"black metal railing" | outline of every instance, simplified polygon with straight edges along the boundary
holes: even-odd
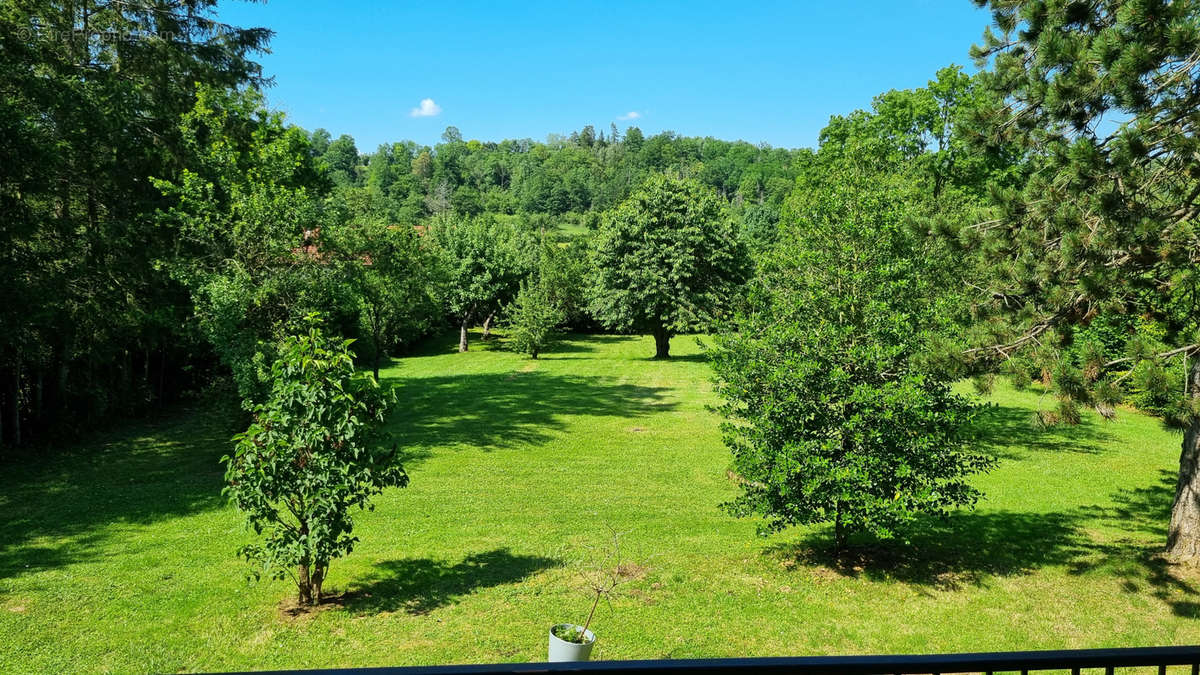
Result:
[[[1109,675],[1119,668],[1157,669],[1158,675],[1167,675],[1169,667],[1172,673],[1200,675],[1200,646],[1159,647],[918,655],[831,656],[760,658],[605,661],[566,663],[525,663],[345,669],[313,671],[271,671],[281,673],[311,672],[352,675],[506,675],[570,673],[625,675],[939,675],[954,673],[1018,673],[1026,675],[1031,671],[1057,671],[1074,675],[1099,675],[1100,670]]]

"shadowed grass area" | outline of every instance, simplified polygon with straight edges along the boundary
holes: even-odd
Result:
[[[1056,513],[1042,514],[1001,511],[959,512],[944,518],[921,518],[907,535],[897,540],[863,542],[861,538],[841,553],[835,551],[834,542],[827,532],[816,534],[801,544],[784,544],[768,548],[767,552],[777,556],[783,564],[794,563],[821,567],[845,576],[884,582],[894,581],[954,591],[967,584],[980,585],[993,577],[1029,574],[1045,566],[1068,564],[1088,549],[1078,529],[1080,518],[1073,514]]]
[[[46,456],[39,456],[36,449],[4,462],[5,485],[0,494],[0,507],[7,516],[0,520],[0,579],[62,566],[96,555],[106,529],[124,526],[145,526],[166,519],[224,506],[220,493],[224,472],[218,461],[225,451],[222,445],[234,431],[227,414],[223,416],[196,410],[176,410],[160,418],[99,436],[76,448],[43,450]]]
[[[629,384],[609,376],[580,376],[548,374],[532,370],[519,370],[511,373],[476,373],[453,376],[414,377],[393,383],[399,403],[390,423],[394,433],[403,438],[410,458],[420,455],[417,449],[438,446],[463,446],[490,449],[542,444],[566,427],[572,416],[582,415],[631,419],[653,415],[669,410],[674,404],[663,400],[667,388]]]
[[[413,484],[379,497],[376,511],[357,514],[355,553],[334,565],[328,583],[340,599],[319,613],[285,612],[293,591],[285,582],[248,583],[234,551],[247,537],[240,517],[221,498],[220,456],[229,450],[230,415],[185,410],[66,448],[4,462],[0,509],[0,672],[159,672],[541,660],[550,624],[584,619],[589,604],[578,575],[588,547],[606,541],[610,525],[624,532],[623,556],[640,567],[594,620],[599,658],[635,658],[993,650],[1200,643],[1200,577],[1160,560],[1180,441],[1151,418],[1126,410],[1110,423],[1088,412],[1081,426],[1038,431],[1030,423],[1039,395],[998,386],[978,427],[980,445],[1001,457],[996,471],[977,480],[986,495],[976,511],[922,520],[905,541],[857,540],[846,555],[832,554],[827,527],[799,528],[761,539],[752,521],[732,519],[717,507],[735,493],[712,404],[710,372],[693,337],[677,337],[671,349],[682,358],[655,362],[650,338],[576,335],[535,362],[474,336],[470,353],[455,353],[456,335],[429,342],[382,373],[400,399],[389,423],[406,457]]]
[[[540,556],[514,555],[505,548],[473,554],[454,564],[427,559],[408,559],[379,562],[372,573],[356,581],[342,603],[352,611],[368,613],[403,611],[413,614],[426,614],[478,589],[517,582],[539,571],[560,565],[561,561]]]
[[[1086,416],[1075,426],[1059,425],[1048,427],[1035,426],[1035,416],[1031,410],[1024,407],[1004,406],[988,406],[982,410],[975,424],[976,430],[981,441],[999,457],[1011,459],[1021,459],[1028,451],[1065,452],[1093,454],[1105,451],[1103,427],[1105,420],[1095,415]],[[1026,398],[1031,401],[1036,399],[1031,392]]]

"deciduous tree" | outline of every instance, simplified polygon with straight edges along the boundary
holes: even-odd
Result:
[[[531,359],[536,359],[554,340],[556,327],[564,320],[564,312],[555,304],[552,296],[542,280],[537,277],[522,282],[516,297],[506,310],[509,341],[516,350],[529,355]]]
[[[471,218],[443,216],[430,225],[430,235],[435,254],[439,261],[439,294],[448,311],[455,317],[460,329],[459,351],[468,351],[468,328],[494,312],[515,293],[524,270],[514,231],[488,217]]]
[[[161,262],[190,292],[200,329],[224,364],[231,369],[242,398],[257,401],[266,392],[258,375],[272,360],[277,340],[311,312],[322,311],[347,334],[357,322],[357,302],[342,266],[359,263],[330,255],[321,248],[322,229],[334,228],[324,198],[329,185],[310,152],[306,133],[295,127],[284,127],[282,115],[266,112],[261,95],[253,90],[240,92],[201,88],[194,108],[180,122],[192,162],[177,181],[155,181],[174,205],[162,212],[159,222],[179,233],[173,253]]]
[[[409,478],[396,460],[395,451],[379,448],[383,420],[393,398],[384,394],[373,377],[356,373],[348,341],[327,337],[310,317],[308,331],[285,339],[278,349],[279,356],[271,366],[267,399],[253,407],[253,420],[247,431],[235,437],[236,451],[222,460],[227,464],[227,493],[261,540],[239,550],[254,566],[255,575],[281,579],[291,575],[297,583],[299,604],[319,604],[331,561],[350,553],[358,540],[353,534],[352,508],[373,509],[371,498],[387,487],[406,487]]]
[[[706,325],[725,308],[747,276],[750,262],[734,221],[716,195],[694,180],[659,175],[652,178],[603,221],[596,237],[593,258],[594,279],[591,306],[594,315],[609,328],[649,333],[655,337],[656,358],[669,358],[669,342],[672,335]]]
[[[786,205],[780,242],[762,262],[745,304],[717,337],[711,355],[726,423],[722,425],[742,494],[726,506],[735,514],[765,517],[763,529],[773,531],[797,524],[832,522],[839,550],[856,531],[889,538],[920,514],[943,514],[955,507],[973,505],[979,494],[967,477],[989,467],[993,459],[970,448],[965,430],[975,406],[950,390],[951,378],[930,365],[924,354],[944,321],[938,314],[937,295],[918,242],[905,229],[905,186],[865,180],[863,175],[845,173],[829,178],[820,193],[798,192]]]

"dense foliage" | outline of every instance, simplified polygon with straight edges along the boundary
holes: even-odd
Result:
[[[405,350],[442,324],[442,311],[434,292],[434,283],[439,273],[436,263],[427,253],[415,228],[392,224],[350,211],[339,222],[353,222],[353,227],[329,228],[322,242],[321,259],[328,263],[337,259],[345,275],[341,281],[350,287],[352,298],[358,305],[358,326],[354,333],[360,337],[355,344],[359,357],[370,364],[377,379],[383,359],[390,353]]]
[[[196,83],[223,89],[256,85],[262,81],[261,70],[249,57],[266,43],[270,31],[223,26],[212,19],[214,0],[162,4],[144,12],[135,3],[97,0],[88,3],[0,2],[0,444],[17,444],[52,428],[84,426],[172,398],[194,384],[210,359],[206,346],[189,329],[190,302],[187,293],[157,265],[170,249],[177,233],[157,225],[152,213],[168,203],[149,177],[176,179],[189,159],[179,121],[196,100]]]
[[[355,545],[351,508],[371,508],[370,498],[386,487],[404,487],[409,480],[393,452],[378,448],[381,425],[393,401],[370,376],[357,374],[347,340],[328,338],[310,317],[307,332],[283,339],[267,380],[269,389],[264,402],[254,407],[252,425],[237,437],[234,455],[226,457],[228,494],[262,540],[241,548],[242,555],[255,564],[255,574],[278,578],[293,575],[301,604],[319,604],[330,561],[350,553]]]
[[[327,164],[341,187],[371,193],[378,209],[392,221],[412,223],[448,211],[461,215],[538,213],[580,219],[578,214],[599,213],[615,208],[654,173],[680,172],[695,178],[738,207],[765,204],[778,206],[791,189],[793,180],[811,161],[811,151],[781,149],[709,138],[683,137],[668,131],[645,139],[639,129],[631,126],[622,134],[614,126],[607,136],[589,126],[566,137],[551,135],[544,143],[525,138],[500,142],[464,141],[458,129],[448,128],[439,145],[431,147],[404,142],[381,146],[373,153],[360,155],[349,135],[330,142],[328,132],[320,129],[313,133],[314,149]]]
[[[977,450],[967,433],[975,406],[950,390],[951,380],[961,375],[960,334],[973,320],[966,292],[978,274],[974,261],[946,241],[926,235],[975,220],[985,207],[988,187],[1010,185],[1020,172],[1016,154],[1008,144],[974,150],[978,111],[994,100],[978,79],[949,66],[924,88],[889,91],[875,98],[870,109],[831,118],[809,170],[800,175],[773,228],[743,228],[743,236],[757,253],[757,269],[745,302],[716,338],[711,354],[726,422],[724,436],[734,455],[733,474],[743,493],[726,507],[738,515],[761,515],[766,531],[804,523],[832,522],[838,549],[856,532],[886,537],[910,535],[914,521],[973,505],[979,496],[969,477],[992,466],[993,459]]]
[[[567,309],[572,303],[570,296],[573,275],[562,265],[570,260],[557,245],[544,241],[538,243],[534,252],[534,268],[528,279],[522,281],[518,293],[506,309],[508,334],[508,339],[513,348],[535,359],[556,341],[558,327],[568,319]]]
[[[550,292],[543,282],[536,280],[529,282],[522,282],[520,289],[508,310],[508,326],[510,333],[509,339],[514,349],[527,354],[534,360],[554,342],[556,327],[565,319],[562,310],[556,305]]]
[[[1046,421],[1078,421],[1077,403],[1091,404],[1108,416],[1126,397],[1158,410],[1169,423],[1186,428],[1177,495],[1169,533],[1169,552],[1184,559],[1200,555],[1200,359],[1187,360],[1200,348],[1200,241],[1196,227],[1200,200],[1200,1],[1133,0],[1086,3],[1063,0],[998,0],[988,3],[996,23],[973,53],[986,70],[981,81],[994,95],[977,113],[982,132],[973,147],[980,150],[1005,144],[1020,151],[1023,179],[1014,186],[991,186],[994,217],[959,228],[954,234],[965,250],[977,253],[980,294],[975,297],[977,346],[969,354],[989,367],[998,360],[1022,381],[1035,377],[1058,393],[1059,407]]]
[[[904,226],[907,206],[894,198],[901,193],[896,186],[869,182],[855,171],[829,175],[819,196],[800,196],[786,206],[779,245],[761,263],[744,307],[717,338],[711,354],[723,413],[730,421],[723,426],[742,494],[727,506],[737,515],[764,515],[767,531],[797,524],[832,522],[839,550],[854,531],[891,537],[922,513],[943,514],[953,507],[973,505],[979,494],[966,478],[990,467],[994,459],[971,448],[966,430],[975,406],[951,391],[949,378],[923,358],[943,321],[932,299],[937,278],[920,242]]]
[[[436,219],[430,226],[431,247],[442,274],[438,293],[448,314],[454,318],[460,329],[460,351],[468,351],[468,329],[480,321],[492,317],[517,290],[527,262],[521,254],[517,231],[513,227],[499,223],[489,217],[455,217],[447,214]]]
[[[749,272],[749,261],[734,224],[717,197],[696,181],[656,175],[606,218],[596,237],[593,258],[593,296],[591,307],[596,317],[609,328],[652,334],[656,340],[656,358],[668,358],[670,336],[707,325],[728,302]]]
[[[322,311],[338,333],[354,338],[358,359],[373,366],[444,324],[485,323],[514,298],[520,281],[510,275],[473,304],[444,282],[452,275],[420,234],[437,229],[438,216],[461,221],[481,216],[524,234],[574,232],[553,287],[570,327],[593,330],[599,325],[586,310],[586,231],[649,177],[661,171],[682,171],[714,189],[738,216],[753,212],[756,223],[770,227],[795,178],[811,160],[811,153],[665,133],[647,137],[635,127],[597,132],[593,127],[539,142],[524,138],[496,143],[467,140],[454,128],[434,147],[395,142],[364,155],[349,136],[302,132],[264,109],[255,89],[264,79],[252,56],[265,46],[271,32],[216,23],[213,0],[171,3],[144,13],[134,4],[99,0],[85,4],[7,3],[0,9],[0,324],[0,445],[18,445],[47,430],[89,425],[178,397],[230,369],[243,396],[259,398],[274,345],[307,311]]]
[[[317,237],[328,217],[321,195],[326,181],[307,151],[308,139],[299,129],[285,127],[279,114],[266,114],[260,95],[252,91],[240,93],[201,89],[194,108],[183,116],[182,133],[193,160],[177,181],[155,181],[174,203],[159,220],[178,234],[172,253],[165,257],[173,276],[190,291],[198,326],[232,374],[243,397],[258,400],[264,385],[258,374],[273,361],[272,349],[279,337],[312,311],[342,309],[333,319],[340,324],[350,324],[349,302],[341,262],[310,255],[304,246]]]

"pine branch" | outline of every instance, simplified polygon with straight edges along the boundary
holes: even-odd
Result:
[[[1200,350],[1200,343],[1197,343],[1159,353],[1148,358],[1156,360],[1167,359],[1177,355],[1186,354],[1192,351]],[[1135,360],[1135,357],[1124,357],[1122,358],[1113,360],[1104,364],[1104,368],[1108,368],[1123,363],[1129,362]]]
[[[1033,342],[1037,342],[1038,337],[1063,322],[1077,315],[1081,305],[1085,303],[1085,298],[1077,296],[1071,303],[1053,315],[1035,324],[1020,337],[1013,341],[1003,344],[971,348],[961,352],[965,357],[974,354],[987,354],[1007,359],[1011,358],[1011,354]]]

